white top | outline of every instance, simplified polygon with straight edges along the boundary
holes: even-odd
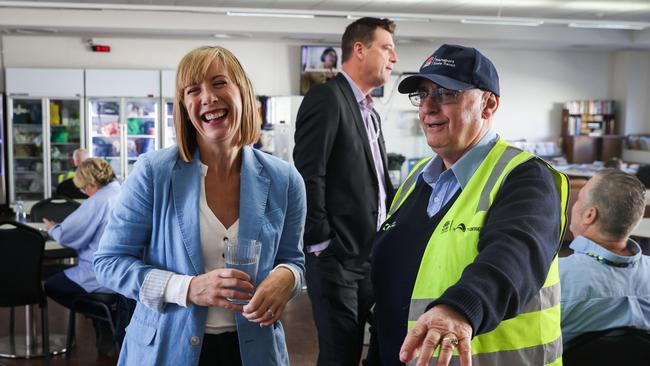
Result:
[[[239,218],[230,227],[226,229],[209,207],[207,203],[205,188],[205,178],[208,168],[205,164],[201,164],[201,169],[203,178],[201,181],[201,191],[199,207],[199,215],[201,246],[205,273],[209,272],[213,270],[226,267],[224,254],[225,252],[224,240],[228,240],[232,242],[236,241],[238,236]],[[218,334],[231,331],[236,331],[235,315],[232,311],[219,307],[209,307],[207,315],[205,332],[209,334]]]
[[[238,235],[239,219],[226,229],[209,207],[207,203],[205,188],[205,178],[209,167],[201,163],[201,170],[203,178],[201,182],[201,191],[199,205],[199,218],[201,246],[205,272],[220,268],[225,268],[224,247],[224,237],[232,242],[237,240]],[[236,331],[235,315],[232,311],[219,307],[208,307],[205,332],[211,334],[218,334],[226,332]],[[164,301],[187,307],[187,294],[192,276],[173,274],[165,286]],[[294,290],[299,284],[299,275],[291,266],[280,264],[273,269],[280,267],[288,268],[294,274]]]

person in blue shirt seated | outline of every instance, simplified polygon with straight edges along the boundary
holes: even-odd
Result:
[[[78,250],[79,264],[56,274],[48,278],[44,286],[46,294],[60,304],[68,308],[72,307],[74,299],[79,295],[93,292],[102,293],[113,293],[113,291],[100,285],[97,281],[93,267],[93,256],[99,246],[99,241],[108,222],[110,213],[120,193],[120,186],[109,163],[97,158],[88,158],[79,165],[74,177],[74,184],[85,194],[89,197],[61,223],[56,223],[47,219],[43,219],[50,237],[64,246]],[[110,350],[111,342],[107,340],[100,348],[100,352]],[[103,335],[107,334],[108,329],[101,329]],[[101,338],[106,341],[106,336]]]
[[[578,199],[573,207],[570,229],[576,237],[569,246],[575,253],[559,260],[561,287],[561,307],[563,342],[567,343],[583,333],[622,327],[650,330],[650,257],[642,255],[639,244],[628,237],[643,217],[645,205],[645,188],[636,177],[615,169],[603,169],[591,178],[580,191]]]

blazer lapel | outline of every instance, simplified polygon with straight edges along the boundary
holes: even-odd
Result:
[[[355,96],[351,86],[346,78],[340,72],[335,78],[340,90],[343,94],[345,100],[351,113],[354,118],[354,124],[361,138],[361,142],[363,146],[367,162],[374,173],[374,162],[369,144],[365,125]]]
[[[192,265],[197,274],[203,273],[204,269],[202,257],[200,237],[199,214],[199,206],[200,184],[201,175],[200,170],[198,148],[190,163],[185,162],[179,157],[172,172],[172,192],[179,228],[183,243],[186,249]]]
[[[240,186],[239,240],[258,240],[263,222],[270,186],[270,180],[267,176],[251,147],[245,146],[242,150],[242,162]]]

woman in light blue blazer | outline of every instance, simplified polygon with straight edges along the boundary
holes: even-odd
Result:
[[[247,146],[258,140],[260,120],[252,85],[234,54],[221,47],[199,47],[183,57],[177,70],[174,112],[177,146],[141,156],[122,188],[122,193],[103,236],[94,263],[98,281],[128,297],[139,301],[129,325],[119,359],[119,365],[289,365],[289,360],[282,326],[278,320],[288,301],[299,293],[303,283],[304,262],[302,239],[306,208],[303,180],[292,165]],[[257,278],[251,279],[247,274],[224,266],[224,242],[258,240],[262,246]],[[236,305],[226,298],[250,300],[247,305]]]

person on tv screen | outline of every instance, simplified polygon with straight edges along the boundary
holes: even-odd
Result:
[[[305,94],[313,85],[321,84],[326,82],[335,76],[338,72],[338,55],[336,50],[331,47],[326,47],[320,56],[321,64],[318,71],[303,71],[301,78],[301,94]]]

